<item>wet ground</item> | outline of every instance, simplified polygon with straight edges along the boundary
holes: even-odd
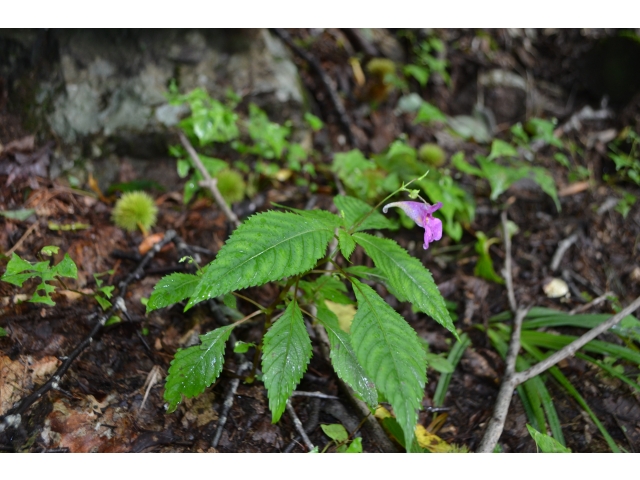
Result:
[[[402,229],[393,237],[429,268],[446,299],[457,303],[458,327],[473,340],[454,373],[444,403],[446,411],[432,431],[448,442],[476,449],[491,415],[505,365],[482,329],[493,315],[509,310],[505,286],[474,277],[476,231],[499,237],[500,209],[507,204],[509,218],[521,228],[513,238],[513,277],[517,302],[569,311],[610,290],[624,306],[640,295],[640,201],[631,206],[626,218],[609,205],[625,191],[640,198],[640,188],[632,182],[605,183],[604,176],[615,171],[601,135],[609,130],[639,129],[640,96],[612,104],[610,118],[590,118],[564,134],[580,148],[579,162],[591,175],[580,182],[570,178],[547,146],[536,152],[535,163],[550,170],[560,191],[561,212],[536,185],[518,184],[504,193],[499,204],[490,200],[487,185],[465,174],[459,180],[473,194],[477,204],[476,217],[457,244],[447,237],[424,252],[415,230]],[[212,447],[227,394],[242,359],[229,350],[221,378],[200,397],[187,400],[172,414],[166,414],[162,380],[176,351],[221,324],[209,305],[201,305],[184,314],[179,306],[146,314],[140,299],[149,296],[160,276],[185,269],[174,244],[169,244],[147,267],[144,277],[130,285],[125,296],[129,317],[103,329],[62,378],[59,389],[49,391],[27,411],[20,428],[0,436],[0,449],[11,451],[129,452],[134,451],[307,452],[288,414],[273,426],[263,383],[240,383],[218,443]],[[0,211],[33,208],[36,214],[25,221],[0,219],[0,252],[14,251],[30,262],[44,245],[60,246],[57,263],[67,251],[78,266],[79,279],[56,291],[54,307],[18,301],[36,285],[28,282],[23,289],[0,282],[0,325],[8,334],[0,339],[0,414],[41,385],[94,327],[99,310],[91,294],[96,285],[93,274],[114,271],[100,278],[115,286],[140,263],[140,233],[127,234],[110,222],[112,202],[70,187],[63,178],[52,181],[39,174],[39,161],[53,145],[30,143],[18,117],[3,112],[0,144],[25,141],[14,150],[31,156],[30,167],[9,182],[10,174],[0,175]],[[537,101],[531,100],[531,91],[499,85],[486,89],[483,102],[494,112],[498,133],[528,116],[557,117],[560,126],[566,125],[588,104],[598,111],[601,99],[591,86],[578,83],[584,54],[598,42],[598,32],[539,32],[533,37],[495,30],[484,35],[458,30],[437,32],[447,46],[451,87],[440,80],[419,88],[421,95],[449,115],[470,114],[478,96],[477,73],[493,69],[526,73],[536,81]],[[444,137],[436,128],[412,124],[412,116],[394,114],[399,91],[377,99],[377,109],[371,109],[371,95],[356,85],[340,31],[291,30],[292,36],[300,41],[334,81],[342,99],[358,146],[365,152],[380,152],[403,132],[412,146],[437,141],[449,155],[462,148],[468,154],[488,152],[488,146]],[[160,211],[155,233],[174,229],[187,244],[203,248],[202,261],[210,261],[229,235],[227,222],[214,203],[204,198],[183,206],[180,197],[182,186],[165,178],[175,178],[175,160],[159,159],[144,164],[122,157],[117,166],[121,178],[131,180],[146,169],[165,181],[166,191],[153,194]],[[297,390],[331,395],[336,399],[295,396],[291,401],[313,444],[322,447],[330,442],[318,425],[337,422],[361,436],[365,452],[385,451],[351,403],[319,348],[315,345],[313,358]],[[619,446],[631,452],[640,450],[640,398],[635,390],[576,357],[559,364]],[[552,395],[569,448],[576,452],[610,451],[597,428],[572,397],[549,378],[545,381]],[[267,209],[272,201],[302,208],[310,203],[328,209],[337,190],[331,176],[317,178],[320,187],[316,194],[287,183],[267,182],[258,196],[235,206],[240,216]],[[344,131],[316,74],[298,57],[303,80],[313,98],[313,110],[328,126],[314,137],[314,147],[321,152],[346,150]],[[527,418],[521,401],[514,395],[500,446],[504,452],[534,452],[536,448],[526,429]],[[435,353],[450,351],[452,336],[427,317],[390,300]],[[429,427],[435,415],[430,411],[439,373],[430,369],[419,423]],[[553,277],[565,278],[571,290],[568,299],[548,298],[542,287]],[[263,325],[257,321],[235,329],[238,340],[259,342]],[[550,264],[559,244],[576,232],[578,236],[555,271]],[[268,304],[277,291],[266,287],[250,289],[246,296]],[[498,272],[504,260],[504,247],[498,242],[489,249]],[[49,225],[81,223],[90,227],[74,231],[52,230]],[[588,313],[613,313],[614,304],[608,301],[588,309]],[[562,327],[561,333],[580,335],[585,330]],[[329,165],[331,157],[325,152],[317,162]],[[250,305],[239,302],[239,310],[249,313]],[[619,338],[606,334],[604,340],[621,343]],[[2,162],[16,160],[5,153]],[[366,49],[353,40],[353,49]]]

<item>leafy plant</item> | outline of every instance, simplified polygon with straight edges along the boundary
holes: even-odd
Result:
[[[557,209],[561,209],[556,187],[553,178],[547,170],[541,167],[533,167],[514,158],[518,154],[512,146],[500,140],[494,140],[491,147],[491,152],[488,157],[477,155],[476,160],[480,168],[473,166],[466,161],[462,155],[452,159],[453,165],[462,172],[488,180],[491,188],[490,200],[495,200],[512,185],[523,178],[529,178],[538,184],[544,192],[553,199]],[[498,158],[506,160],[506,165],[496,162]]]
[[[415,332],[399,314],[384,301],[374,289],[356,278],[367,273],[343,268],[335,257],[341,253],[347,260],[357,243],[373,261],[379,278],[398,301],[409,301],[417,311],[424,312],[457,336],[444,301],[427,269],[393,241],[368,234],[364,230],[387,228],[390,224],[385,217],[357,198],[340,196],[333,199],[342,216],[319,210],[270,211],[251,216],[232,234],[214,260],[198,274],[175,273],[160,280],[147,304],[147,312],[188,299],[186,310],[205,300],[272,282],[280,286],[280,292],[273,302],[241,320],[200,336],[202,344],[178,351],[170,367],[165,390],[169,412],[174,411],[184,396],[193,397],[213,383],[220,373],[224,359],[225,343],[236,326],[260,314],[264,315],[266,334],[257,348],[262,354],[262,378],[267,389],[273,423],[277,422],[284,411],[286,403],[302,376],[312,355],[311,343],[303,315],[322,326],[329,337],[332,364],[338,375],[373,409],[380,393],[390,402],[404,434],[405,443],[411,446],[426,379],[427,356]],[[327,301],[356,304],[356,312],[349,329],[345,331]],[[336,268],[333,277],[319,276],[315,271],[327,262],[331,262]],[[331,239],[337,239],[339,248],[328,253],[327,248]],[[407,184],[396,190],[408,192]],[[344,285],[351,285],[352,297]]]
[[[620,179],[630,179],[638,185],[640,185],[640,154],[638,151],[638,144],[640,141],[640,136],[628,127],[617,137],[619,138],[609,144],[610,151],[609,158],[615,163],[617,175]],[[610,178],[608,175],[605,180]]]
[[[107,310],[112,305],[109,300],[113,294],[114,286],[103,286],[103,280],[100,279],[101,276],[107,275],[113,275],[114,271],[113,269],[103,273],[92,274],[96,283],[97,288],[94,297],[103,310]]]
[[[403,182],[409,182],[431,167],[420,161],[416,149],[408,145],[402,140],[395,140],[386,151],[368,160],[358,149],[334,155],[333,169],[344,184],[348,192],[366,201],[373,201],[394,190]],[[460,240],[463,229],[462,225],[472,221],[475,214],[475,204],[471,195],[463,189],[455,182],[446,169],[438,170],[431,169],[429,176],[416,180],[416,186],[428,193],[429,200],[434,203],[441,202],[443,207],[438,212],[443,218],[444,231],[455,240]],[[408,227],[413,223],[407,220],[403,224]]]
[[[326,452],[329,447],[333,444],[335,445],[337,453],[362,453],[362,438],[358,437],[349,442],[349,435],[345,428],[340,424],[330,424],[326,425],[324,424],[320,426],[323,431],[332,441],[327,444],[322,451],[322,453]]]
[[[14,252],[8,263],[5,272],[0,279],[8,283],[21,287],[25,281],[34,278],[39,278],[40,282],[31,297],[30,302],[39,303],[43,303],[49,305],[55,305],[55,303],[51,298],[51,293],[55,291],[55,286],[49,283],[54,280],[59,280],[63,277],[77,279],[77,267],[66,252],[63,259],[56,266],[51,266],[51,262],[48,260],[41,261],[33,264],[23,259]],[[51,256],[58,253],[60,247],[54,246],[44,246],[41,251],[42,255]]]

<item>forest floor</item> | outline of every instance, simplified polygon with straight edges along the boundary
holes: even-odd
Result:
[[[480,36],[470,31],[438,31],[445,46],[451,85],[436,75],[424,89],[414,84],[424,98],[448,115],[469,115],[478,99],[478,73],[493,70],[517,72],[530,79],[523,89],[500,81],[485,88],[483,102],[494,112],[496,138],[511,138],[508,128],[531,117],[557,118],[556,136],[576,147],[566,167],[553,156],[558,150],[545,145],[535,151],[534,165],[546,168],[556,182],[561,210],[534,182],[517,182],[494,201],[487,182],[466,174],[455,177],[476,201],[475,218],[465,226],[459,243],[446,236],[423,251],[421,230],[401,228],[391,236],[429,269],[446,300],[456,305],[456,327],[472,341],[454,371],[441,410],[431,408],[440,373],[430,368],[419,423],[448,443],[476,450],[491,416],[505,366],[487,333],[491,317],[510,310],[505,286],[473,274],[480,255],[475,249],[477,231],[499,239],[487,248],[497,273],[505,260],[500,213],[504,208],[519,230],[512,238],[514,293],[519,304],[566,311],[585,306],[584,313],[611,314],[640,296],[640,202],[631,203],[624,217],[618,203],[625,193],[640,197],[640,188],[633,181],[617,176],[608,145],[628,127],[637,132],[640,124],[640,97],[607,107],[575,85],[580,73],[571,69],[575,59],[597,40],[572,31],[513,37],[501,30]],[[180,305],[146,314],[142,303],[162,276],[185,268],[172,242],[149,263],[142,278],[131,283],[126,293],[127,317],[104,328],[74,362],[58,383],[24,413],[20,428],[0,433],[0,448],[5,451],[136,452],[308,452],[288,414],[273,425],[263,382],[239,383],[217,446],[212,446],[229,388],[240,366],[230,347],[221,377],[199,397],[185,400],[174,413],[166,414],[163,381],[175,352],[220,324],[206,304],[183,313]],[[32,263],[43,246],[58,245],[57,264],[67,252],[78,267],[78,278],[54,292],[55,307],[26,302],[36,283],[25,283],[24,289],[0,281],[0,325],[7,333],[0,338],[0,416],[43,383],[90,333],[101,310],[94,299],[97,273],[106,285],[117,285],[141,262],[142,233],[126,233],[110,221],[114,198],[101,198],[87,186],[72,189],[64,176],[51,181],[37,163],[54,148],[51,144],[35,144],[31,132],[23,130],[19,118],[2,111],[0,164],[31,156],[14,178],[0,174],[0,212],[34,208],[35,214],[24,220],[0,218],[1,271],[13,251]],[[464,150],[467,159],[489,153],[489,144],[456,138],[437,126],[414,124],[412,115],[396,111],[400,90],[378,94],[353,80],[354,69],[337,31],[290,30],[335,83],[358,147],[365,153],[381,153],[401,134],[415,148],[426,142],[438,143],[448,155]],[[158,179],[166,190],[153,193],[159,210],[156,234],[172,229],[188,244],[200,247],[203,264],[212,260],[230,233],[229,223],[213,201],[203,197],[185,205],[182,201],[182,183],[175,183],[175,159],[146,161],[148,177],[131,167],[134,161],[122,158],[118,177],[123,181]],[[582,358],[571,357],[558,366],[621,449],[640,452],[640,396],[637,390]],[[314,344],[314,356],[296,391],[319,392],[334,398],[295,396],[291,401],[313,444],[322,448],[330,442],[319,425],[341,423],[352,434],[361,435],[364,452],[384,452],[342,390],[330,364]],[[318,175],[315,193],[290,181],[265,180],[254,197],[233,206],[241,218],[271,208],[271,202],[302,208],[310,205],[329,210],[339,189],[331,176]],[[544,374],[568,447],[575,452],[603,452],[611,450],[592,418],[554,378]],[[332,152],[350,150],[347,139],[318,76],[302,59],[294,57],[314,104],[314,112],[327,127],[314,135],[312,148],[321,153],[315,161],[329,166]],[[503,452],[536,452],[536,446],[528,432],[526,405],[514,394],[500,445]],[[455,340],[449,332],[425,316],[398,302],[393,305],[428,343],[430,352],[448,354]],[[261,322],[241,325],[234,332],[240,341],[258,342],[263,332]],[[247,289],[245,295],[267,305],[276,294],[269,287]],[[554,299],[544,289],[553,278],[564,280],[570,291]],[[639,344],[607,332],[599,339],[638,351]],[[613,358],[617,370],[638,382],[639,367]],[[564,326],[545,330],[566,335],[581,335],[585,328]],[[551,264],[560,244],[571,241],[557,265]],[[593,306],[587,302],[607,293],[611,294]],[[251,305],[238,302],[240,311],[248,313]],[[354,263],[363,255],[356,250]]]

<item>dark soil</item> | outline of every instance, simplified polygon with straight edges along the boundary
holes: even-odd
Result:
[[[508,215],[521,229],[513,238],[514,282],[517,302],[567,311],[584,303],[582,291],[594,298],[611,290],[623,307],[640,295],[640,201],[632,206],[626,218],[614,210],[598,210],[622,190],[640,197],[640,187],[630,182],[611,186],[602,176],[615,171],[597,134],[606,130],[640,126],[640,95],[614,99],[612,119],[584,121],[579,128],[566,134],[583,150],[578,161],[591,172],[592,182],[579,191],[561,196],[561,212],[539,188],[520,183],[502,195],[500,204],[490,201],[487,186],[465,175],[459,180],[476,196],[477,216],[461,239],[462,250],[447,249],[455,244],[446,237],[424,252],[417,230],[400,230],[394,238],[431,271],[445,298],[458,304],[458,327],[471,336],[472,344],[454,373],[445,401],[446,419],[436,433],[444,440],[476,450],[490,418],[505,365],[481,329],[492,315],[510,310],[504,286],[473,277],[475,231],[499,237],[500,209],[508,205]],[[191,344],[200,335],[221,325],[214,312],[205,303],[183,314],[181,305],[146,314],[141,301],[164,274],[185,270],[175,246],[171,244],[148,265],[146,276],[130,286],[125,298],[129,317],[104,329],[61,379],[59,390],[51,390],[28,410],[19,429],[0,433],[0,448],[7,451],[136,452],[307,452],[287,414],[274,426],[262,382],[240,383],[217,448],[211,447],[231,380],[235,378],[240,360],[229,347],[222,376],[198,398],[185,400],[174,414],[166,414],[163,396],[164,376],[177,349]],[[561,126],[587,104],[598,110],[605,87],[582,82],[595,60],[585,56],[608,32],[538,31],[534,38],[498,30],[479,35],[472,31],[454,30],[437,32],[447,46],[452,86],[434,80],[425,88],[411,87],[449,115],[470,114],[477,98],[477,74],[499,68],[536,78],[546,100],[535,115],[557,118]],[[7,183],[8,175],[0,175],[0,211],[34,207],[37,217],[22,221],[0,218],[0,252],[6,252],[22,239],[15,253],[32,262],[43,245],[60,246],[56,264],[67,251],[78,266],[79,280],[66,284],[68,289],[89,292],[96,287],[93,274],[115,270],[102,279],[115,286],[138,265],[141,234],[127,234],[110,222],[112,204],[71,189],[65,182],[28,174]],[[9,335],[0,338],[0,415],[44,382],[65,356],[90,333],[100,310],[91,296],[57,290],[55,307],[18,302],[16,295],[32,291],[36,284],[29,282],[21,289],[0,281],[0,325]],[[332,78],[345,105],[359,148],[368,153],[382,151],[403,132],[412,146],[441,140],[435,128],[412,125],[412,116],[394,114],[398,92],[377,100],[377,109],[370,109],[371,95],[356,86],[344,41],[364,58],[363,47],[336,30],[317,32],[290,30]],[[632,452],[640,451],[640,398],[634,390],[574,357],[559,365],[620,447]],[[341,423],[352,433],[362,435],[364,452],[383,451],[339,385],[338,378],[316,345],[313,358],[297,390],[337,396],[337,400],[295,396],[291,402],[303,424],[309,426],[310,441],[321,448],[329,442],[319,424]],[[230,232],[227,221],[215,204],[205,198],[184,206],[178,194],[183,185],[171,184],[168,191],[155,194],[160,211],[155,233],[173,229],[188,243],[217,253]],[[610,451],[596,427],[575,401],[550,378],[545,377],[560,417],[568,447],[575,452]],[[292,184],[267,183],[255,199],[234,206],[241,217],[269,208],[272,201],[302,208],[309,204],[328,209],[337,190],[330,175],[317,180],[321,188],[313,194]],[[314,111],[328,127],[314,137],[314,148],[325,153],[319,164],[332,162],[329,152],[348,150],[335,112],[320,81],[303,60],[296,60],[314,103]],[[521,91],[497,86],[485,96],[485,104],[495,112],[498,132],[526,119],[532,108]],[[425,316],[394,300],[382,288],[378,291],[406,318],[435,353],[450,351],[452,335]],[[526,430],[527,417],[518,396],[514,395],[500,444],[504,452],[536,452],[536,446]],[[6,110],[0,111],[0,146],[40,132],[24,132],[19,116]],[[549,148],[538,150],[534,163],[550,169],[560,190],[570,184],[566,169],[554,160]],[[549,299],[541,288],[550,277],[561,277],[563,270],[572,292],[566,300]],[[419,423],[428,427],[435,415],[429,411],[439,375],[430,368]],[[578,240],[566,253],[557,272],[549,266],[560,241],[578,231]],[[258,342],[264,325],[255,321],[234,330],[239,341]],[[487,154],[487,147],[473,143],[439,144],[451,155],[458,150]],[[267,305],[278,294],[274,288],[262,287],[243,293]],[[47,224],[89,223],[90,229],[74,231],[52,231]],[[497,272],[506,256],[501,242],[490,248]],[[605,302],[588,310],[592,313],[613,313],[613,304]],[[157,170],[176,170],[173,161],[157,159]],[[239,310],[250,314],[251,305],[239,301]],[[563,333],[580,335],[584,329],[559,329]],[[214,257],[202,252],[203,264]],[[353,261],[362,258],[362,252],[355,251]],[[604,339],[620,343],[609,334]],[[253,348],[246,357],[253,360]]]

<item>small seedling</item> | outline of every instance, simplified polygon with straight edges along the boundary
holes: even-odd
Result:
[[[77,269],[76,265],[67,253],[61,262],[52,267],[49,260],[38,262],[34,264],[24,260],[15,253],[13,253],[9,261],[5,272],[0,279],[11,284],[21,287],[26,280],[33,278],[40,278],[41,282],[37,287],[35,292],[31,296],[30,302],[39,303],[44,303],[48,305],[55,305],[55,303],[51,298],[51,293],[55,291],[55,286],[48,283],[54,280],[61,281],[62,277],[77,279]],[[46,246],[41,251],[42,255],[51,256],[58,253],[60,247],[54,246]],[[43,294],[39,293],[41,290]]]

